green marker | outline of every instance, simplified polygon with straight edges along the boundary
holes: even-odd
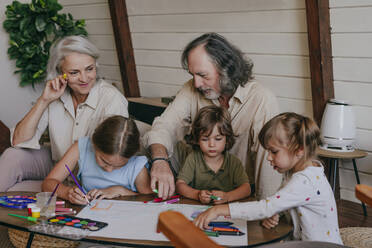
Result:
[[[29,221],[37,222],[37,218],[33,217],[25,216],[14,214],[8,214],[8,215],[21,218],[27,219]]]
[[[221,200],[221,198],[219,197],[217,197],[213,195],[211,195],[210,198],[214,200]]]
[[[218,232],[208,231],[209,230],[204,230],[204,232],[207,236],[211,236],[218,237],[219,236]]]
[[[157,189],[153,189],[152,191],[157,194],[158,194],[158,190]]]

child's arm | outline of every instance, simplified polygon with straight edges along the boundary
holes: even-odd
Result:
[[[42,191],[52,192],[58,183],[61,183],[68,177],[69,173],[65,166],[66,163],[69,167],[72,172],[75,167],[79,158],[78,141],[71,146],[62,158],[54,167],[47,177],[44,180],[42,184]],[[71,203],[83,205],[87,203],[82,192],[76,187],[71,187],[61,184],[58,188],[56,194],[63,199],[70,201]]]
[[[186,184],[186,182],[181,179],[178,179],[176,183],[176,191],[180,194],[186,197],[191,199],[198,200],[202,203],[204,204],[208,204],[211,200],[210,198],[211,192],[210,192],[206,190],[197,190],[193,188]]]
[[[102,198],[110,199],[121,196],[137,195],[139,193],[145,194],[149,194],[152,193],[151,187],[150,184],[150,177],[148,173],[147,168],[144,167],[139,173],[136,178],[135,183],[138,193],[119,185],[113,186],[103,189],[94,189],[88,192],[89,198],[90,196],[93,200],[98,198],[99,199],[104,199]]]
[[[215,196],[220,198],[222,200],[214,200],[215,205],[216,204],[220,204],[233,201],[247,197],[251,194],[251,190],[250,185],[249,183],[243,183],[243,184],[239,186],[239,187],[231,191],[227,192],[220,191],[216,190],[212,190],[211,194],[212,193]]]
[[[93,189],[91,190],[87,193],[88,197],[89,198],[93,200],[97,199],[100,200],[105,198],[106,199],[110,199],[122,196],[136,195],[139,194],[126,188],[120,185],[114,185],[116,186],[112,186],[102,189]]]
[[[151,180],[150,176],[146,167],[144,167],[140,172],[136,178],[135,183],[136,187],[138,192],[144,194],[150,194],[152,193],[151,184]]]
[[[193,221],[195,225],[202,229],[204,228],[207,229],[208,227],[209,222],[215,219],[219,216],[230,216],[230,212],[229,207],[227,204],[222,204],[224,205],[213,206],[215,207],[210,208],[197,216],[197,218]]]

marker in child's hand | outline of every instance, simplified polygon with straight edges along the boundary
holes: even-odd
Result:
[[[221,197],[213,196],[215,195],[210,195],[210,198],[213,200],[221,200]]]

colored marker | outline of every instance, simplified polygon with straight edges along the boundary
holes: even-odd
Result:
[[[218,237],[219,236],[218,232],[208,231],[209,230],[204,230],[204,232],[207,236],[211,236]]]
[[[7,214],[10,216],[14,216],[15,217],[27,219],[29,221],[37,222],[37,218],[28,216],[24,216],[15,214]]]
[[[222,222],[214,221],[216,222],[211,222],[210,221],[209,226],[229,226],[233,224],[233,222],[226,222],[220,221]]]
[[[60,211],[58,212],[69,211],[73,211],[73,209],[71,208],[62,208],[56,207],[55,211],[57,212]]]
[[[235,232],[239,232],[239,229],[230,227],[213,227],[212,231],[220,231]]]
[[[246,233],[244,233],[240,231],[236,232],[226,231],[218,231],[216,232],[220,235],[224,235],[237,236],[241,236],[245,234]]]
[[[158,190],[157,189],[153,189],[152,191],[157,194],[158,194]]]
[[[165,202],[165,204],[170,204],[178,202],[180,199],[181,198],[174,198],[176,199],[172,199]]]
[[[69,172],[74,181],[77,186],[81,191],[84,195],[85,198],[88,203],[89,207],[90,206],[90,202],[87,197],[86,194],[86,193],[83,188],[82,188],[73,174],[67,164],[65,164],[65,166]]]
[[[72,215],[70,214],[75,215],[76,213],[76,211],[74,210],[72,211],[66,211],[60,212],[56,212],[56,215]]]
[[[64,205],[65,203],[65,201],[56,201],[56,205]]]
[[[210,198],[214,200],[221,200],[221,197],[216,197],[218,196],[211,195]]]

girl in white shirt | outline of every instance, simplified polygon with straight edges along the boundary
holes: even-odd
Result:
[[[260,143],[268,152],[267,158],[274,170],[286,175],[281,187],[274,195],[262,200],[242,203],[234,203],[216,206],[207,210],[196,218],[194,223],[201,228],[207,228],[210,221],[220,216],[231,216],[231,218],[241,218],[249,220],[255,220],[264,219],[263,224],[267,229],[277,226],[279,219],[278,213],[289,210],[294,226],[294,239],[301,240],[322,241],[342,244],[338,225],[337,208],[333,193],[325,175],[322,164],[316,160],[316,150],[320,142],[320,133],[319,129],[313,120],[295,113],[283,113],[278,115],[265,124],[259,134]]]

